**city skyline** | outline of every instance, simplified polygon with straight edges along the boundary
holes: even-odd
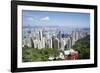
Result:
[[[82,13],[68,12],[55,12],[41,11],[23,10],[22,12],[22,16],[23,26],[30,26],[28,25],[33,26],[57,26],[62,27],[60,26],[65,26],[69,28],[73,28],[71,29],[76,28],[90,28],[90,14],[88,13]]]

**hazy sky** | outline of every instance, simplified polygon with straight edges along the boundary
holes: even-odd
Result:
[[[90,26],[90,14],[88,13],[82,13],[68,12],[49,12],[39,11],[35,11],[23,10],[22,13],[23,21],[22,19],[23,23],[23,26],[31,25],[32,26],[40,26],[38,25],[45,26],[64,26],[72,28],[87,28],[85,27],[89,28]]]

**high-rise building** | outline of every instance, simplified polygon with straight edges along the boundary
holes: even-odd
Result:
[[[59,49],[59,39],[57,38],[52,38],[52,48],[57,49]]]
[[[61,31],[59,31],[58,35],[59,41],[61,39],[62,35],[61,36]]]
[[[36,39],[32,42],[34,42],[34,48],[38,48],[38,40]]]
[[[25,39],[25,46],[30,47],[32,47],[32,42],[31,37],[29,37]]]
[[[72,41],[71,37],[69,37],[67,42],[68,46],[68,48],[71,48],[72,46]]]
[[[52,38],[48,38],[50,39],[46,39],[45,43],[45,47],[48,48],[52,48]]]
[[[65,38],[61,38],[61,40],[59,42],[59,47],[63,52],[65,49],[65,47],[67,43]]]
[[[75,31],[72,31],[71,35],[72,39],[72,45],[76,44],[75,43],[75,39],[76,41],[75,36]]]
[[[42,35],[43,37],[42,30],[43,29],[40,29],[39,32],[39,39],[42,40]]]

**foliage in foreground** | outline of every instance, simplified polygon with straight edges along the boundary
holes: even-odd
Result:
[[[48,61],[48,58],[51,57],[57,57],[59,55],[59,51],[57,49],[47,48],[40,49],[30,48],[26,48],[28,47],[24,48],[26,47],[22,48],[22,58],[23,62],[33,62],[37,61],[35,62],[40,61]]]

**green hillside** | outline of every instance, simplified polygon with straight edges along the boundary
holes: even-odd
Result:
[[[73,47],[74,49],[78,51],[79,57],[79,59],[89,59],[90,57],[90,36],[89,35],[77,41]]]

